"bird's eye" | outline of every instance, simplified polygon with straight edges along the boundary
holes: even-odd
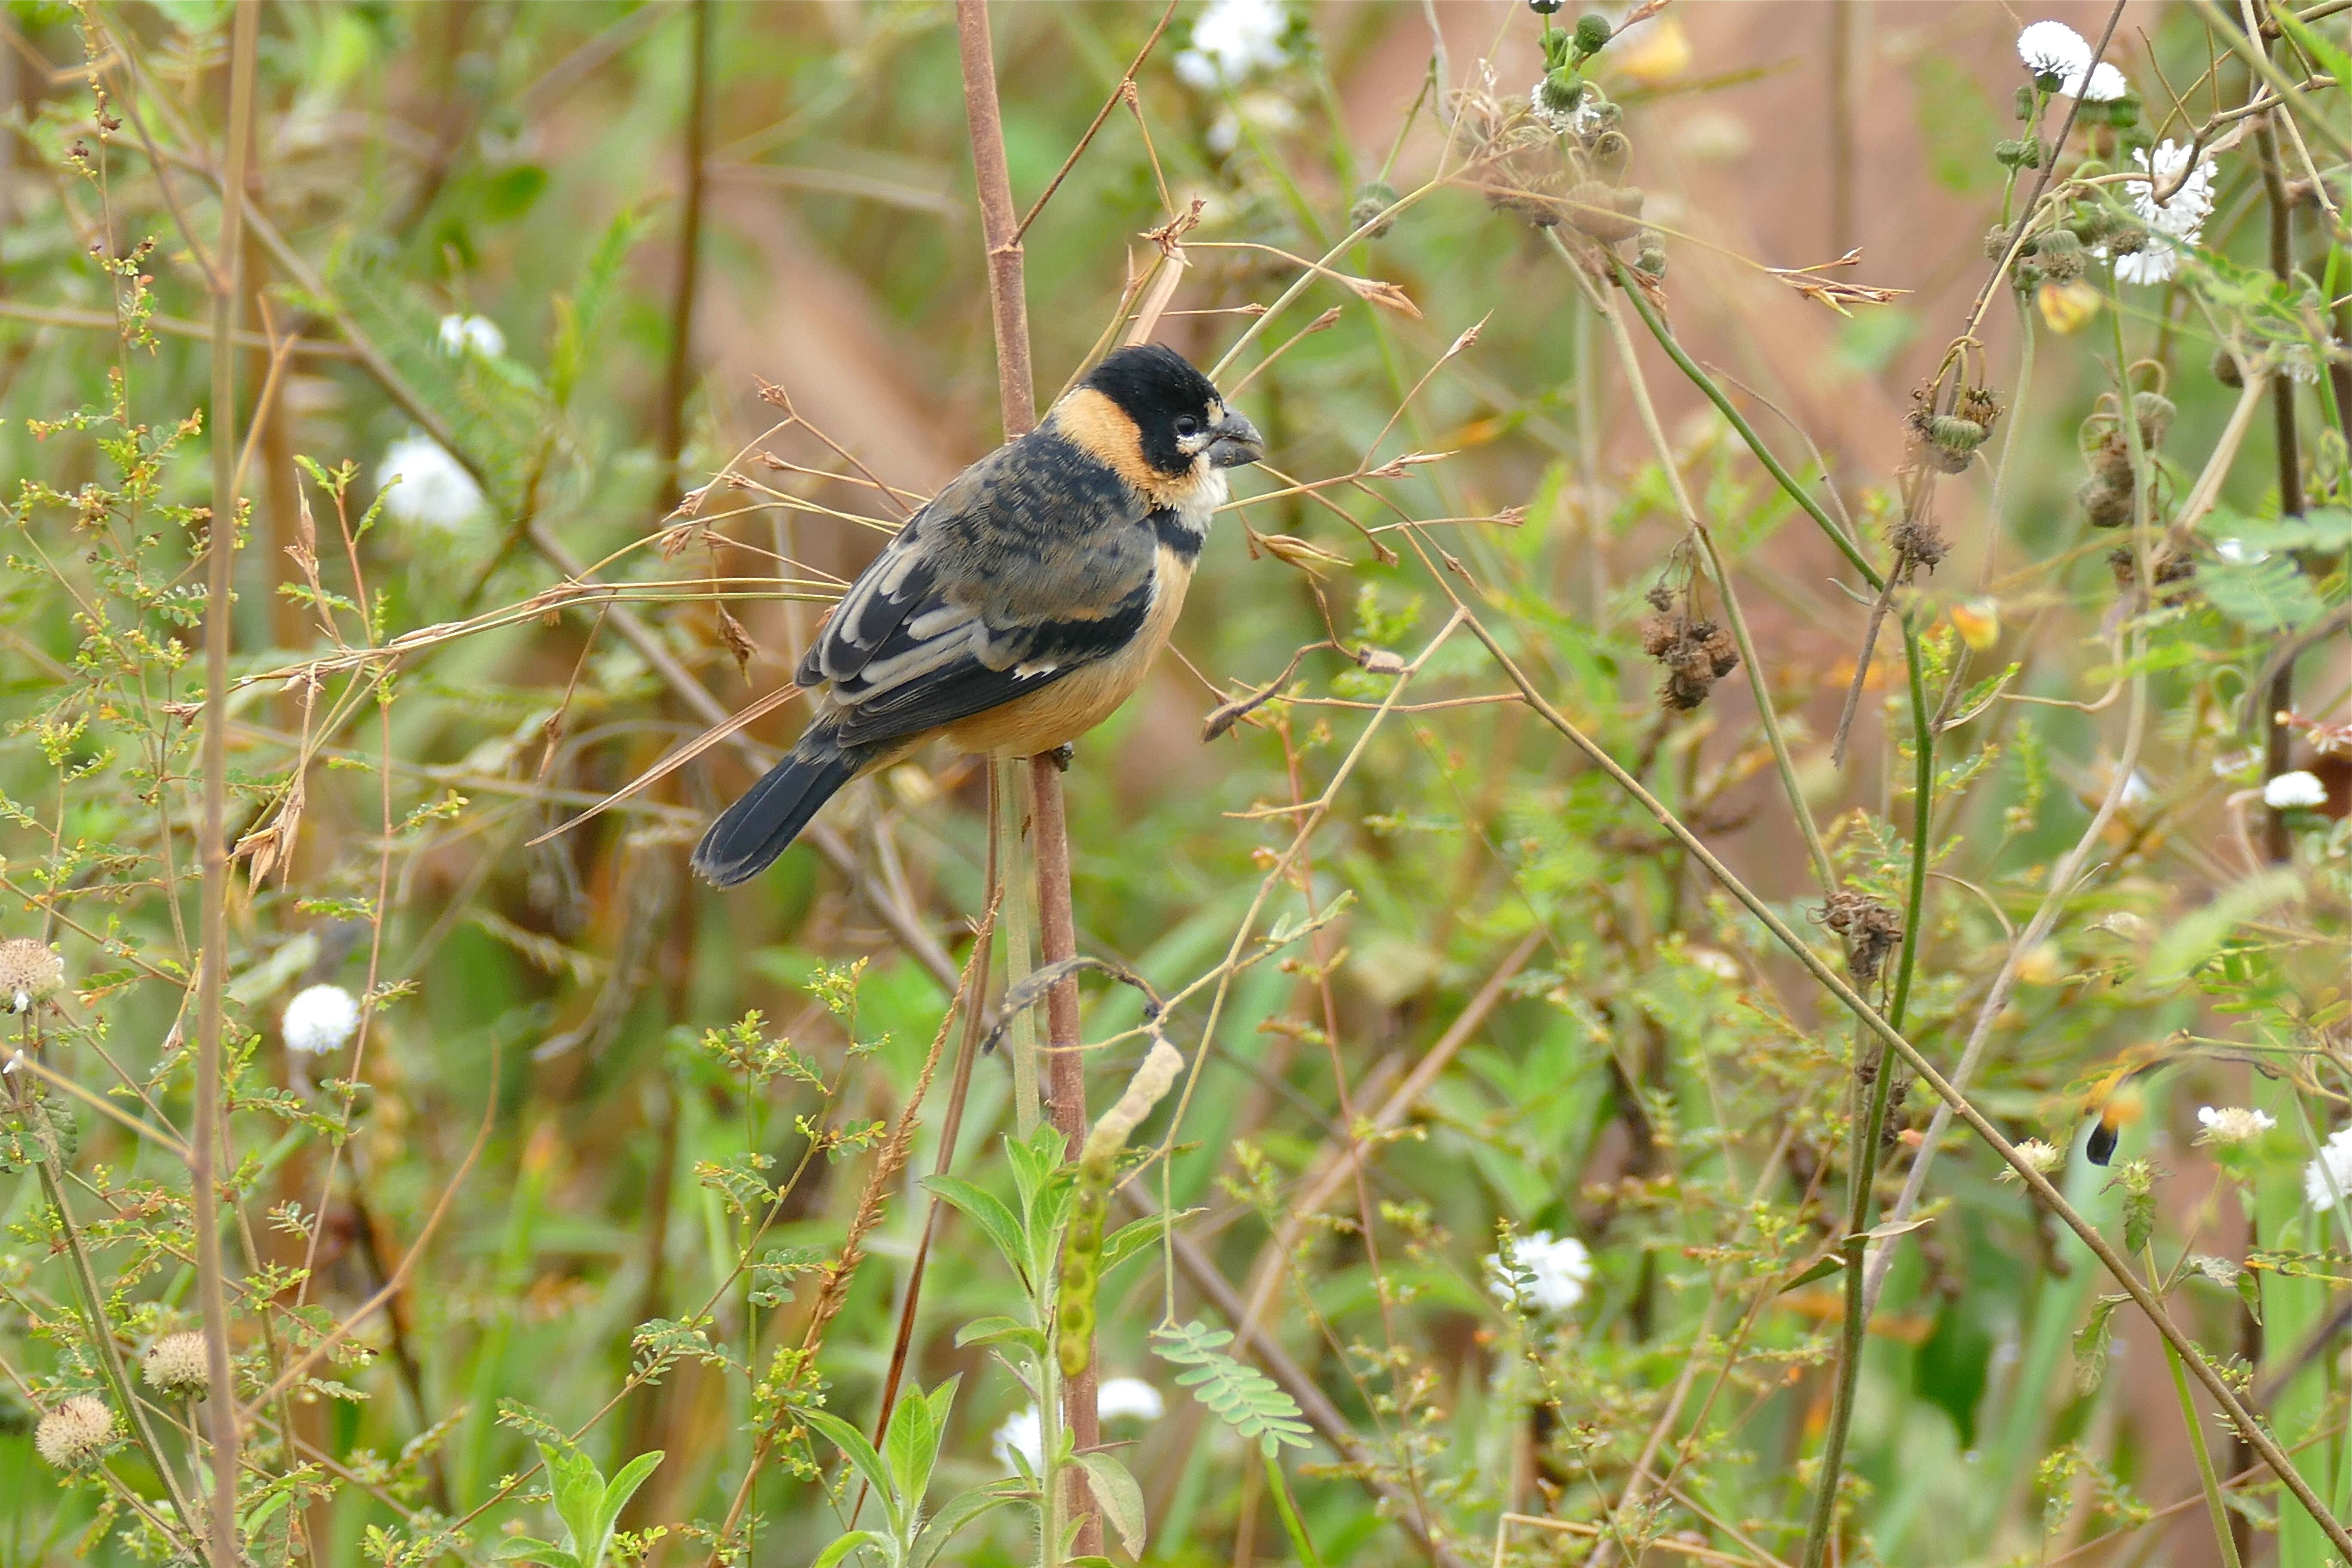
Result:
[[[1201,427],[1199,420],[1192,416],[1184,415],[1178,416],[1174,423],[1174,429],[1179,437],[1188,439],[1197,435]]]

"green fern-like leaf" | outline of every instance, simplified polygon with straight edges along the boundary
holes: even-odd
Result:
[[[1269,1457],[1282,1445],[1308,1447],[1312,1433],[1295,1400],[1262,1373],[1223,1352],[1222,1347],[1233,1341],[1233,1333],[1194,1321],[1173,1328],[1156,1329],[1151,1336],[1154,1353],[1181,1369],[1174,1381],[1191,1389],[1206,1406],[1245,1438],[1255,1440]]]

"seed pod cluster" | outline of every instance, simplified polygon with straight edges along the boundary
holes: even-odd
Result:
[[[1077,1163],[1077,1180],[1064,1234],[1055,1310],[1056,1358],[1065,1378],[1082,1375],[1091,1360],[1104,1228],[1119,1155],[1131,1133],[1173,1084],[1183,1066],[1182,1055],[1164,1039],[1157,1039],[1119,1100],[1099,1118],[1085,1141]]]
[[[1687,711],[1703,705],[1714,683],[1731,673],[1739,664],[1736,643],[1727,631],[1710,619],[1693,616],[1687,598],[1678,608],[1670,591],[1662,584],[1651,590],[1647,599],[1656,613],[1640,623],[1644,652],[1667,671],[1657,694],[1661,707],[1671,711]]]
[[[1903,940],[1900,918],[1890,906],[1870,895],[1853,889],[1841,889],[1832,895],[1818,917],[1823,925],[1849,942],[1849,969],[1856,980],[1866,984],[1876,982],[1886,958]]]
[[[2129,439],[2113,416],[2088,457],[2090,475],[2077,489],[2076,498],[2092,527],[2111,528],[2122,527],[2132,521],[2137,482],[2131,461]],[[2177,414],[2176,406],[2160,393],[2143,391],[2134,395],[2132,405],[2143,450],[2152,458],[2168,434]]]
[[[1914,407],[1905,420],[1920,458],[1946,475],[1965,472],[1989,436],[2002,409],[1987,388],[1963,386],[1950,413],[1935,413],[1935,393],[1926,389],[1914,394]]]

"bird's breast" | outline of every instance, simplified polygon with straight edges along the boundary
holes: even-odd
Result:
[[[961,750],[1005,756],[1036,755],[1075,740],[1109,717],[1140,685],[1179,617],[1192,573],[1192,557],[1164,542],[1158,549],[1151,601],[1137,635],[1122,647],[1034,692],[960,721],[947,729],[948,740]]]

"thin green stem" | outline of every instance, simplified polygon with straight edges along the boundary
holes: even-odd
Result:
[[[1279,1462],[1274,1453],[1262,1450],[1271,1496],[1301,1568],[1321,1568],[1321,1561],[1305,1527]]]
[[[2241,1563],[2231,1523],[2231,1519],[2211,1459],[2204,1430],[2180,1357],[2168,1342],[2164,1347],[2176,1394],[2182,1413],[2210,1517],[2226,1568],[2241,1568]],[[2150,1279],[2161,1280],[2151,1247],[2143,1252]]]

